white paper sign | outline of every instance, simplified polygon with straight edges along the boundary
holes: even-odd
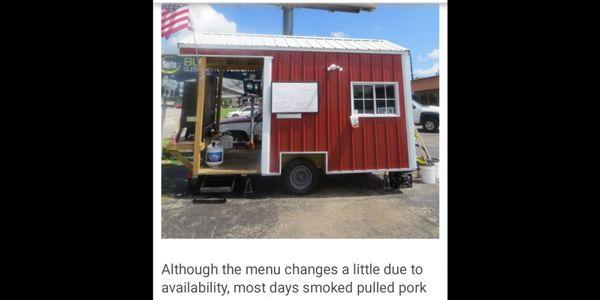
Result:
[[[290,113],[313,112],[318,112],[318,85],[316,82],[296,83],[273,82],[272,85],[272,113]]]

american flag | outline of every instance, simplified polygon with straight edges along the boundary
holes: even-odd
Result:
[[[189,7],[185,4],[162,4],[162,19],[161,23],[162,27],[162,35],[160,35],[168,40],[169,36],[183,29],[191,28],[189,21]]]

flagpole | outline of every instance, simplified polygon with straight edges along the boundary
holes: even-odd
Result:
[[[195,33],[195,29],[192,22],[191,17],[189,21],[191,25],[192,23],[192,31],[194,43],[195,52],[196,54],[196,58],[199,60],[198,48],[197,45]]]
[[[201,89],[199,88],[201,80],[201,76],[206,76],[206,74],[200,74],[201,68],[200,64],[201,62],[200,57],[198,52],[198,48],[196,39],[195,30],[195,26],[193,23],[191,9],[188,17],[188,21],[191,26],[192,34],[193,36],[194,46],[197,62],[197,69],[198,67],[197,74],[197,92],[198,94]],[[204,120],[197,113],[196,118],[196,128],[198,128],[198,121],[200,120]],[[197,141],[202,141],[202,136],[200,136],[200,139],[194,139]],[[198,134],[198,132],[194,132],[194,135]],[[200,96],[201,95],[197,95],[197,100]],[[197,107],[200,103],[196,103]],[[200,124],[201,127],[205,124]],[[202,111],[204,111],[204,108],[202,108]],[[196,111],[198,112],[198,107]]]
[[[201,71],[200,64],[200,59],[196,40],[195,29],[191,16],[191,12],[190,10],[190,15],[188,18],[189,24],[190,22],[193,38],[195,51],[197,62],[197,69],[198,67],[197,76],[197,88],[200,84],[201,78],[200,69]],[[196,120],[198,120],[198,116],[196,116]],[[197,97],[199,96],[198,94]]]
[[[200,65],[199,67],[200,62],[200,58],[199,56],[197,44],[196,40],[195,31],[194,25],[191,16],[191,10],[190,12],[190,17],[188,17],[189,23],[191,24],[191,28],[193,37],[195,52],[197,60],[198,66],[198,75],[197,82],[199,85],[200,79],[200,75],[199,70],[200,72]]]

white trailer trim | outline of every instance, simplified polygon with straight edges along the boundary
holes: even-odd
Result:
[[[245,46],[225,45],[191,44],[184,44],[179,43],[179,52],[183,49],[187,48],[190,49],[198,48],[199,49],[213,49],[236,50],[261,50],[274,51],[319,52],[351,53],[378,54],[401,54],[406,52],[406,50],[365,50],[349,49],[327,48],[312,48],[290,47],[281,47],[259,46]],[[195,52],[194,54],[180,54],[180,56],[195,56]]]
[[[263,99],[262,103],[263,107],[262,128],[261,164],[261,174],[266,175],[270,174],[269,167],[270,169],[270,145],[271,123],[271,97],[272,75],[272,61],[273,57],[264,57],[262,77],[263,83]]]
[[[282,169],[283,155],[296,154],[325,154],[325,168],[327,171],[328,161],[328,152],[326,151],[301,151],[283,152],[283,151],[278,154],[280,155],[279,162],[279,169],[278,173],[271,173],[271,175],[281,175],[282,173]]]
[[[330,171],[328,169],[328,151],[307,151],[303,152],[294,151],[290,152],[280,152],[279,165],[279,172],[277,173],[261,174],[266,175],[273,176],[282,174],[283,155],[298,154],[325,154],[325,174],[329,175],[340,174],[356,174],[363,173],[386,172],[412,172],[417,168],[403,168],[381,169],[368,169],[352,170]]]
[[[416,153],[416,149],[414,129],[413,116],[412,100],[411,79],[411,63],[408,52],[406,52],[401,55],[402,59],[403,72],[402,73],[404,88],[405,114],[405,120],[407,131],[407,144],[408,150],[409,168],[413,170],[417,168]]]

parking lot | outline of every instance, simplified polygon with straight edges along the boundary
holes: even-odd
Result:
[[[192,196],[183,195],[186,189],[186,168],[176,165],[162,165],[162,238],[437,238],[439,233],[439,184],[427,185],[415,179],[412,188],[393,190],[384,189],[381,174],[356,174],[324,176],[319,187],[312,194],[301,196],[294,196],[286,194],[278,177],[258,177],[253,180],[254,193],[249,195],[239,193],[228,195],[225,203],[208,203],[194,200]],[[438,133],[420,133],[433,156],[438,158]]]

